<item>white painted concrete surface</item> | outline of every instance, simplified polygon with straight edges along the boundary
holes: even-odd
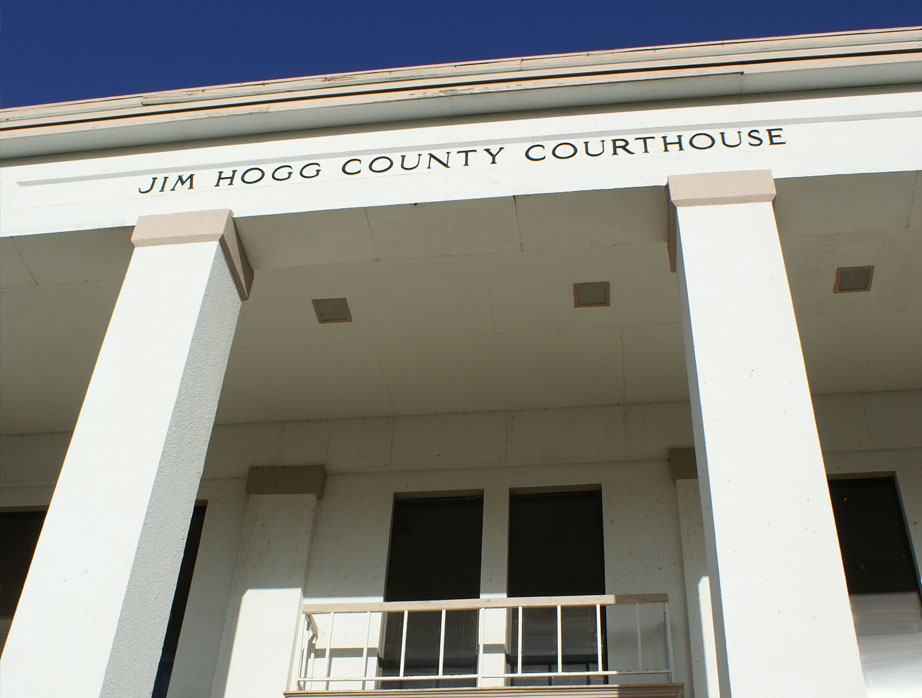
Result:
[[[250,698],[263,695],[279,695],[287,688],[296,630],[300,621],[300,606],[312,534],[312,528],[317,499],[313,494],[250,495],[234,573],[211,696],[215,698]]]
[[[768,167],[779,178],[874,172],[915,171],[919,167],[922,91],[899,88],[888,93],[854,90],[838,94],[743,97],[703,104],[676,102],[601,110],[593,107],[581,113],[533,112],[523,117],[499,115],[442,123],[404,122],[399,130],[371,125],[359,132],[326,130],[263,141],[237,143],[191,143],[178,150],[115,154],[10,165],[0,172],[0,188],[6,204],[0,236],[126,226],[142,215],[232,207],[238,217],[294,212],[560,192],[664,185],[667,175]],[[372,159],[385,154],[398,161],[401,155],[455,152],[469,148],[479,149],[467,167],[402,170],[398,166],[378,174],[367,172]],[[585,155],[583,143],[588,140],[591,152],[614,138],[633,138],[652,137],[649,153],[640,148],[597,156]],[[733,145],[738,130],[745,136],[753,129],[761,129],[762,145],[724,148],[719,139],[721,129]],[[250,185],[239,183],[245,168],[261,167],[265,175]],[[195,174],[194,189],[173,188],[178,174]],[[302,165],[318,162],[321,175],[303,179],[298,173]],[[292,167],[290,179],[274,181],[270,173],[283,164]],[[699,138],[694,148],[687,145],[695,132],[712,132],[718,144]],[[351,159],[362,160],[362,173],[349,175],[342,167]],[[785,137],[771,146],[764,129],[780,127]],[[572,141],[581,152],[569,158],[569,147],[552,154],[555,144]],[[139,192],[150,187],[153,177],[171,177],[161,194],[160,181],[148,195]],[[504,149],[493,165],[483,148]],[[216,179],[221,171],[227,176],[237,167],[234,185]],[[672,141],[681,134],[683,147],[663,145],[664,134]],[[527,147],[538,144],[545,148],[531,153],[537,160],[525,158]]]
[[[708,555],[721,695],[774,697],[798,694],[842,698],[866,695],[819,443],[795,319],[771,202],[678,207],[678,261],[689,383]]]
[[[507,582],[508,539],[509,519],[508,490],[500,486],[494,486],[483,489],[483,520],[484,534],[482,538],[480,597],[485,598],[506,596]],[[484,626],[482,635],[485,646],[481,673],[501,674],[505,672],[506,614],[503,609],[486,609],[483,615]],[[505,681],[494,679],[484,680],[483,685],[502,686]]]
[[[247,503],[245,480],[237,478],[203,479],[196,499],[206,502],[206,513],[188,599],[168,690],[168,698],[199,698],[210,695],[215,671]]]
[[[482,490],[485,494],[483,562],[501,569],[482,569],[482,577],[504,578],[506,559],[497,557],[494,546],[506,533],[510,488],[545,486],[600,485],[602,490],[605,533],[605,565],[607,593],[668,592],[671,606],[677,680],[690,683],[679,527],[674,492],[665,459],[659,461],[556,465],[545,464],[511,468],[490,467],[383,473],[329,474],[323,500],[319,504],[307,580],[306,599],[320,601],[381,600],[383,596],[393,494]],[[644,617],[646,667],[665,664],[663,625]],[[611,662],[636,666],[633,630],[629,647],[620,634],[626,625],[610,624],[609,647]],[[333,657],[333,675],[352,676],[356,667],[345,658]],[[487,630],[503,644],[504,619],[488,619]],[[506,591],[494,583],[486,596]],[[422,448],[426,439],[420,438],[413,443]]]
[[[320,503],[308,587],[314,597],[378,599],[383,592],[391,493],[385,489],[422,491],[438,487],[452,489],[483,487],[485,495],[485,530],[495,534],[484,541],[482,585],[484,595],[502,594],[505,588],[505,526],[508,487],[598,482],[606,489],[605,512],[629,505],[634,514],[666,495],[653,496],[653,486],[630,488],[630,473],[656,470],[655,481],[665,485],[665,450],[692,444],[689,405],[679,403],[607,406],[462,415],[228,425],[216,426],[210,443],[205,475],[198,495],[209,507],[170,689],[172,698],[197,698],[210,692],[218,652],[245,509],[244,477],[251,464],[325,462],[331,474],[326,495]],[[917,423],[922,409],[922,391],[816,396],[813,401],[829,473],[896,472],[917,558],[922,549],[922,435]],[[0,507],[46,506],[68,444],[69,433],[0,436]],[[688,583],[707,569],[701,540],[699,557],[676,551],[674,588],[683,588],[689,599],[689,636],[674,628],[676,656],[687,653],[692,671],[677,677],[687,682],[686,695],[699,695],[695,613],[707,611],[699,592],[698,610]],[[649,589],[663,589],[661,577],[643,568],[648,559],[632,558],[630,538],[610,543],[606,550],[611,591],[633,591],[623,580],[632,576]],[[700,514],[700,502],[680,487],[676,504],[681,524],[655,523],[658,539],[679,536],[687,548],[687,515]],[[612,541],[626,534],[606,518],[605,538]],[[342,545],[354,550],[355,564],[342,567]],[[339,597],[335,585],[323,589],[332,574],[344,580]],[[369,578],[368,584],[358,583],[362,574]]]
[[[2,659],[0,694],[24,698],[47,695],[50,686],[67,686],[68,695],[80,698],[140,696],[151,690],[190,520],[241,302],[219,242],[141,247],[134,252],[63,466]]]
[[[0,168],[1,234],[14,280],[6,292],[31,339],[12,348],[38,381],[20,383],[13,405],[30,415],[7,430],[71,429],[69,408],[34,399],[76,377],[99,345],[89,312],[71,344],[33,327],[32,309],[55,305],[44,324],[61,329],[88,303],[108,309],[123,268],[116,245],[97,248],[86,233],[103,238],[141,215],[233,207],[258,251],[253,263],[276,285],[240,333],[249,360],[273,365],[267,381],[257,370],[208,443],[239,303],[216,243],[136,252],[74,434],[1,437],[0,507],[46,505],[56,479],[57,488],[0,672],[0,695],[33,698],[53,686],[76,698],[142,696],[150,688],[196,488],[209,505],[169,698],[275,695],[285,686],[302,593],[319,600],[381,599],[394,493],[484,491],[483,595],[504,594],[509,491],[515,487],[598,485],[604,497],[606,584],[609,592],[667,591],[671,600],[677,678],[700,698],[716,694],[719,664],[724,697],[862,696],[863,690],[819,446],[822,441],[830,473],[896,472],[918,562],[922,547],[922,392],[823,396],[812,406],[770,204],[680,210],[680,262],[692,404],[671,388],[683,378],[673,277],[665,271],[663,184],[674,174],[770,167],[791,193],[785,252],[805,267],[796,282],[821,285],[817,250],[871,257],[890,245],[911,260],[922,221],[922,91],[881,67],[877,87],[847,87],[812,68],[774,83],[741,72],[722,96],[696,94],[697,75],[679,100],[645,101],[666,83],[643,80],[644,103],[581,103],[578,91],[525,113],[472,112],[462,95],[442,95],[397,123],[324,122],[312,130],[216,140],[202,123],[138,126],[172,144],[8,160]],[[913,371],[915,267],[878,254],[875,294],[865,306],[868,380],[856,383],[848,361],[828,372],[830,333],[814,329],[815,389],[824,392],[920,387]],[[306,353],[305,275],[320,287],[346,288],[359,316],[362,298],[390,294],[392,303],[364,307],[389,351],[369,351],[358,333],[324,345],[330,354]],[[242,478],[252,465],[324,463],[330,475],[326,496],[244,496]],[[610,318],[585,332],[570,321],[569,297],[541,289],[567,288],[575,272],[616,278]],[[530,374],[508,370],[545,341],[556,348],[544,358],[562,389],[517,403],[498,399],[531,391]],[[665,449],[692,444],[698,448],[704,516],[694,500],[695,484],[670,481]],[[588,387],[572,379],[554,353],[576,364],[586,348],[602,366]],[[330,358],[344,358],[328,396],[304,381]],[[368,401],[369,376],[351,367],[388,365],[386,400]],[[635,661],[610,624],[609,650],[613,664]],[[302,365],[256,349],[260,342],[306,356]],[[459,258],[472,258],[471,268],[437,289],[430,281],[447,277]],[[634,289],[627,268],[669,277]],[[372,167],[418,154],[429,161],[419,168]],[[834,297],[824,288],[812,315],[824,322]],[[548,264],[526,283],[517,257]],[[466,391],[441,391],[436,376],[462,377]],[[525,336],[527,327],[553,329],[558,344]],[[870,335],[898,361],[871,360]],[[380,262],[440,258],[425,269]],[[719,623],[714,648],[705,615],[712,605]],[[455,371],[425,360],[432,355],[454,359]],[[257,131],[273,114],[243,116]],[[496,354],[507,362],[492,374],[482,370]],[[371,414],[424,415],[359,419],[334,418]],[[657,661],[658,630],[644,652]],[[89,144],[106,145],[105,136],[85,132]],[[417,342],[422,327],[437,341]],[[354,390],[342,409],[334,398]],[[503,340],[476,346],[492,332]],[[453,162],[432,165],[430,152]],[[69,359],[73,371],[51,372]]]
[[[699,698],[719,698],[719,684],[709,579],[698,483],[696,479],[681,479],[676,481],[676,492],[682,538],[682,554],[687,604],[689,635],[689,651],[692,665],[693,695]]]

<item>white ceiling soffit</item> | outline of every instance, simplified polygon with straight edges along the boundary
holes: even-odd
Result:
[[[252,296],[243,307],[222,396],[219,422],[243,422],[687,400],[687,393],[676,275],[667,270],[664,193],[640,189],[619,191],[617,198],[597,192],[371,209],[347,214],[280,216],[245,221],[241,229],[258,270]],[[811,389],[816,394],[919,389],[922,382],[922,203],[919,172],[784,180],[778,183],[776,213]],[[73,427],[131,252],[129,230],[123,229],[1,239],[0,244],[0,426],[5,433],[65,431]],[[876,267],[871,293],[832,294],[836,267],[866,264]],[[611,283],[610,307],[573,309],[572,283],[605,280]],[[353,323],[318,324],[311,299],[348,297]]]

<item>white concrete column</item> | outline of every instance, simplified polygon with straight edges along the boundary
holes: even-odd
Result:
[[[318,498],[322,496],[325,475],[322,466],[250,468],[247,487],[249,495],[241,541],[238,553],[211,696],[215,698],[251,698],[255,696],[280,696],[288,687],[294,649],[301,624],[301,608],[315,511]]]
[[[670,176],[669,193],[677,215],[676,264],[680,283],[686,354],[712,600],[721,696],[738,698],[802,695],[815,697],[848,698],[866,695],[803,358],[772,206],[776,190],[769,171]]]
[[[509,491],[507,487],[492,485],[484,489],[483,527],[480,598],[505,598],[507,594],[508,560]],[[482,674],[496,675],[506,673],[506,657],[507,611],[503,609],[485,609],[482,616],[484,626],[482,630],[483,654]],[[506,682],[502,679],[481,679],[480,687],[502,687]]]
[[[200,698],[209,696],[213,682],[247,503],[245,483],[238,478],[209,479],[206,474],[198,493],[198,501],[206,500],[207,507],[190,590],[169,684],[168,698]]]
[[[58,691],[74,698],[131,698],[149,695],[154,680],[185,541],[241,303],[252,277],[228,210],[140,218],[133,235],[135,249],[91,379],[33,559],[0,666],[0,695],[20,698],[43,697]]]
[[[709,580],[696,466],[693,449],[669,449],[670,472],[675,482],[681,537],[682,557],[687,606],[689,644],[694,698],[720,698]]]

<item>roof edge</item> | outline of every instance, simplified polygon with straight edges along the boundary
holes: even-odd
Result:
[[[392,116],[394,103],[446,97],[471,100],[478,95],[504,93],[510,96],[504,105],[490,99],[490,105],[462,110],[467,114],[542,108],[534,99],[515,101],[514,93],[570,87],[592,88],[655,79],[710,77],[769,71],[775,75],[810,68],[833,69],[875,66],[875,78],[857,76],[850,82],[839,79],[832,87],[922,82],[905,77],[907,62],[922,75],[922,27],[912,27],[633,48],[377,70],[204,87],[6,109],[0,110],[0,155],[7,158],[70,151],[63,141],[34,148],[23,142],[12,148],[10,141],[94,130],[94,140],[79,149],[99,149],[169,142],[175,138],[140,136],[138,126],[199,121],[205,117],[224,121],[212,136],[199,126],[197,140],[257,133],[251,126],[242,130],[228,125],[231,117],[283,109],[367,109],[389,102]],[[399,119],[432,118],[432,109],[403,109]],[[904,69],[892,78],[881,77],[888,63],[901,64]],[[132,136],[105,138],[126,126],[131,126]],[[268,125],[265,132],[290,130],[290,120],[285,128]],[[578,99],[567,107],[600,103]],[[317,120],[307,119],[305,128],[319,128]],[[330,127],[358,121],[348,121],[329,120]],[[801,82],[790,89],[817,89]],[[397,119],[368,117],[371,122]],[[775,78],[771,91],[778,90],[779,81]]]

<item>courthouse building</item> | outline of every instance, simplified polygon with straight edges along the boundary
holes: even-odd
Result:
[[[414,698],[534,696],[748,698],[922,696],[922,621],[919,601],[922,542],[922,29],[898,29],[476,62],[193,89],[0,111],[0,256],[2,279],[0,494],[0,694],[5,698],[270,698],[409,694]]]

